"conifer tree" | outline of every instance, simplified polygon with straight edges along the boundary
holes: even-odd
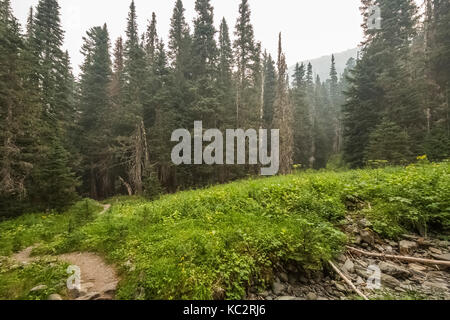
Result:
[[[34,134],[31,127],[35,122],[36,111],[27,96],[23,83],[26,78],[27,62],[24,58],[26,47],[20,33],[20,25],[12,13],[9,0],[1,0],[0,5],[0,51],[0,172],[0,216],[10,216],[23,208],[20,202],[25,200],[27,195],[27,181],[33,165],[33,158],[29,143],[33,143]]]
[[[110,44],[108,31],[106,24],[102,27],[95,27],[90,29],[84,39],[84,43],[82,50],[85,59],[82,69],[80,84],[80,105],[81,117],[80,122],[81,136],[79,147],[83,155],[84,168],[85,168],[84,180],[86,184],[85,190],[89,190],[90,197],[97,199],[105,197],[112,194],[110,178],[108,170],[111,165],[110,155],[108,151],[111,144],[110,137],[110,120],[109,116],[111,109],[110,93],[111,79],[112,79],[111,60],[109,53]]]
[[[255,81],[259,76],[257,73],[261,67],[258,65],[260,58],[260,47],[255,43],[253,27],[250,21],[251,12],[249,6],[248,0],[242,0],[239,9],[239,15],[236,23],[235,32],[235,39],[234,43],[235,59],[237,66],[236,76],[237,80],[236,105],[236,126],[239,127],[253,123],[255,124],[259,122],[259,117],[255,118],[259,113],[257,108],[260,97],[260,88]]]
[[[276,96],[277,78],[277,74],[275,64],[270,54],[265,53],[263,59],[264,76],[263,105],[263,114],[264,126],[268,129],[272,127],[273,122],[274,110],[274,103]]]
[[[294,164],[299,165],[306,169],[309,165],[311,146],[310,144],[312,139],[311,135],[312,131],[310,119],[309,108],[307,101],[306,82],[306,71],[303,62],[300,66],[297,62],[293,77],[292,99],[294,110]]]
[[[277,65],[278,71],[277,89],[276,98],[274,104],[274,122],[273,127],[280,130],[280,174],[288,174],[292,171],[293,159],[293,149],[294,141],[292,128],[293,126],[293,113],[288,88],[288,83],[286,75],[287,70],[286,59],[282,50],[281,33],[279,34],[278,57]]]
[[[218,63],[217,72],[218,70],[217,83],[220,97],[219,99],[218,122],[218,128],[225,128],[234,124],[233,119],[234,96],[233,69],[232,70],[234,61],[228,25],[224,17],[220,26],[218,48]]]
[[[71,135],[70,131],[74,128],[72,124],[76,116],[73,93],[74,87],[74,78],[71,72],[68,54],[62,50],[64,35],[61,25],[60,16],[60,8],[57,0],[39,0],[30,32],[29,48],[33,57],[32,61],[34,66],[30,72],[30,78],[35,84],[39,83],[38,87],[39,103],[41,104],[38,130],[39,134],[38,148],[32,174],[33,184],[33,192],[38,193],[29,195],[35,199],[40,199],[41,191],[48,182],[43,180],[46,176],[40,171],[49,169],[47,155],[57,156],[61,155],[62,159],[54,159],[54,162],[59,164],[63,163],[68,171],[75,169],[76,161],[69,162],[68,150],[74,151],[73,143],[70,139]],[[57,193],[62,197],[67,196],[66,200],[53,198],[52,203],[61,206],[64,201],[71,202],[74,198],[70,192]],[[75,178],[71,173],[60,181],[68,184],[71,178],[74,187],[77,183]],[[78,158],[74,155],[73,159]]]

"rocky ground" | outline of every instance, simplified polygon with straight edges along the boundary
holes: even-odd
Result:
[[[348,251],[336,260],[335,264],[356,287],[370,299],[441,299],[450,300],[450,267],[441,265],[414,263],[382,258],[375,258]],[[324,272],[306,273],[299,269],[294,265],[290,265],[279,271],[270,291],[259,292],[254,289],[250,289],[247,298],[254,300],[343,300],[359,298],[358,296],[343,279],[330,268]],[[349,218],[344,230],[353,240],[353,247],[369,252],[446,261],[450,261],[450,242],[427,238],[414,235],[404,235],[400,241],[390,241],[381,239],[370,230],[370,224],[365,218],[355,222]],[[371,284],[376,284],[373,279],[377,268],[380,272],[380,289],[370,289]]]

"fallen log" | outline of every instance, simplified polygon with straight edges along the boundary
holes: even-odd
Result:
[[[352,251],[353,252],[368,256],[389,259],[400,260],[409,262],[413,262],[425,264],[440,265],[449,266],[450,268],[450,261],[437,260],[420,258],[404,256],[395,255],[391,255],[380,253],[374,253],[365,251],[351,247],[347,246],[348,250]]]
[[[365,300],[369,300],[360,290],[356,288],[356,287],[351,281],[351,280],[346,277],[331,261],[328,261],[331,266],[341,277],[357,294]]]

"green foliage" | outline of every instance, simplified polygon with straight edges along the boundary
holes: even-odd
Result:
[[[144,191],[144,195],[147,199],[152,200],[153,200],[159,197],[163,192],[161,185],[156,173],[152,170],[148,170],[145,176],[143,183]]]
[[[33,245],[39,242],[48,242],[53,240],[57,236],[66,236],[74,232],[75,230],[93,219],[93,214],[101,208],[95,201],[86,199],[77,203],[62,215],[55,212],[30,214],[24,215],[16,219],[7,221],[0,223],[0,255],[7,255]]]
[[[373,222],[375,231],[384,236],[395,238],[408,231],[413,231],[422,233],[433,232],[446,235],[450,230],[450,170],[449,163],[435,164],[420,163],[415,165],[411,165],[404,169],[391,170],[391,169],[355,172],[355,184],[348,189],[353,198],[372,204],[362,212]]]
[[[379,124],[370,135],[368,145],[365,152],[366,161],[384,160],[388,165],[397,165],[409,163],[411,160],[411,152],[409,148],[410,144],[408,134],[397,125],[395,123],[388,121],[383,121],[380,125]]]
[[[12,261],[0,261],[0,299],[5,300],[46,300],[50,294],[58,293],[64,296],[66,283],[64,281],[67,277],[66,269],[67,265],[61,262],[40,260],[26,265],[20,265],[16,264]],[[35,287],[43,284],[47,286],[45,289],[32,292],[29,291]]]
[[[349,208],[359,207],[357,214],[366,216],[380,235],[394,238],[407,231],[426,231],[446,235],[450,229],[450,163],[429,164],[424,155],[417,164],[404,168],[371,169],[340,172],[303,172],[295,175],[243,181],[202,190],[183,192],[166,196],[151,202],[139,197],[125,197],[108,199],[112,206],[106,215],[96,216],[86,211],[86,207],[98,209],[94,202],[84,200],[62,215],[27,215],[0,224],[0,254],[7,255],[38,242],[42,243],[33,252],[41,254],[56,254],[75,251],[87,251],[100,252],[119,267],[122,277],[118,293],[119,299],[241,299],[250,287],[267,288],[273,280],[274,272],[283,265],[294,263],[306,270],[321,270],[325,261],[334,258],[344,247],[347,237],[338,229]]]

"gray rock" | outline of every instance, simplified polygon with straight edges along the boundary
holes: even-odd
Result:
[[[364,218],[358,221],[358,225],[362,228],[372,227],[372,223],[365,218]]]
[[[302,284],[308,284],[309,281],[308,280],[305,276],[301,276],[300,275],[299,280]]]
[[[441,255],[442,253],[443,252],[439,249],[432,247],[431,248],[430,246],[429,251],[433,254]]]
[[[260,293],[260,296],[264,298],[268,297],[270,294],[268,291],[262,291],[264,292]]]
[[[283,296],[279,297],[275,300],[286,301],[290,301],[297,300],[297,298],[293,296]]]
[[[418,246],[416,242],[405,240],[403,240],[399,242],[399,248],[400,254],[408,254],[412,252],[414,248],[415,250]]]
[[[295,274],[291,273],[289,273],[288,278],[288,280],[289,284],[294,285],[296,284],[297,280],[297,276]]]
[[[345,263],[342,267],[343,270],[347,273],[354,273],[355,269],[355,266],[353,262],[349,259],[347,259]]]
[[[309,293],[308,293],[306,297],[308,301],[309,300],[317,300],[318,298],[316,294],[312,292],[311,292]]]
[[[48,288],[46,285],[39,285],[35,287],[30,290],[30,292],[35,292],[44,290]]]
[[[439,246],[443,247],[444,248],[448,248],[450,246],[450,242],[448,241],[439,241]]]
[[[427,281],[422,284],[422,287],[426,289],[439,290],[446,290],[448,289],[447,284],[443,283],[431,282],[432,281]]]
[[[341,292],[346,292],[348,291],[344,285],[338,282],[335,282],[335,285],[337,289]]]
[[[362,266],[357,265],[356,267],[355,265],[355,270],[356,274],[364,279],[366,279],[370,276],[369,275],[366,268],[360,267]]]
[[[432,254],[432,257],[436,259],[441,260],[450,261],[450,253],[445,253],[447,254],[435,255],[437,254]]]
[[[288,282],[288,276],[285,272],[281,272],[279,275],[280,280],[283,282]]]
[[[389,288],[393,288],[400,287],[401,283],[400,281],[393,277],[389,275],[382,273],[381,278],[381,285]]]
[[[297,273],[298,271],[297,267],[293,264],[292,263],[287,266],[287,270],[292,273]]]
[[[58,294],[51,294],[48,298],[47,300],[55,301],[59,300],[63,300],[62,297]]]
[[[101,294],[97,292],[94,292],[77,298],[76,300],[96,300],[100,298],[101,298]]]
[[[275,295],[280,295],[285,289],[285,285],[284,285],[280,282],[278,281],[280,280],[276,280],[273,284],[272,288]]]
[[[357,285],[361,285],[365,283],[363,279],[359,276],[358,275],[356,282]]]
[[[396,264],[389,262],[382,261],[381,263],[380,261],[379,267],[382,272],[395,277],[405,278],[410,276],[411,272],[405,268],[402,267]]]
[[[360,236],[363,242],[367,244],[372,245],[375,243],[374,235],[368,230],[361,230],[360,232]]]
[[[414,272],[422,274],[424,272],[428,269],[427,267],[422,265],[412,263],[411,262],[408,266],[410,270],[412,270]]]

